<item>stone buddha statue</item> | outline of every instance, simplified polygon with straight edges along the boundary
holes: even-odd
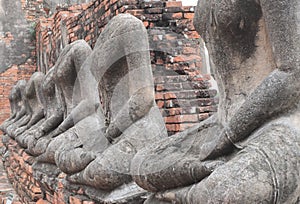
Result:
[[[107,25],[99,37],[93,51],[89,47],[86,42],[80,40],[70,44],[64,49],[55,65],[55,72],[56,84],[60,93],[65,113],[64,121],[53,131],[49,134],[52,138],[44,153],[36,158],[40,162],[56,163],[59,169],[67,174],[69,182],[88,186],[109,192],[122,185],[132,181],[130,170],[131,160],[136,152],[148,144],[160,139],[167,137],[165,125],[159,110],[154,101],[154,89],[148,43],[147,32],[142,22],[129,14],[122,14],[113,18]]]
[[[54,130],[49,133],[46,138],[42,138],[39,145],[41,149],[36,161],[48,163],[55,164],[54,156],[57,149],[62,145],[68,145],[73,139],[74,141],[72,130],[70,135],[67,130],[68,130],[74,126],[82,118],[76,117],[78,118],[73,117],[74,112],[72,108],[77,107],[81,100],[81,92],[80,88],[76,82],[78,75],[79,70],[83,63],[90,54],[91,50],[90,46],[83,40],[79,40],[66,46],[62,51],[53,69],[53,71],[51,70],[48,76],[51,78],[56,85],[57,89],[55,95],[57,101],[55,107],[61,109],[63,114],[63,122],[58,123]],[[81,112],[84,116],[90,114],[87,109]],[[45,84],[44,89],[49,89]],[[52,90],[52,94],[54,94],[53,89]],[[48,101],[47,104],[51,101]]]
[[[132,162],[131,171],[134,179],[139,186],[154,193],[145,203],[161,204],[167,203],[299,203],[300,187],[300,127],[299,93],[300,81],[300,43],[299,32],[300,22],[298,12],[300,5],[299,1],[293,0],[289,1],[243,0],[232,1],[200,0],[198,4],[194,21],[194,25],[205,41],[211,58],[211,65],[220,90],[220,102],[218,111],[215,115],[191,129],[150,145],[136,154]]]
[[[15,101],[19,104],[20,108],[16,114],[16,117],[10,122],[6,124],[5,123],[1,125],[3,127],[3,131],[9,135],[11,137],[13,137],[13,134],[16,129],[24,125],[29,122],[30,116],[29,117],[27,113],[29,113],[29,109],[27,103],[26,105],[26,100],[24,96],[25,94],[25,90],[27,82],[25,80],[21,80],[16,84],[15,89],[12,89],[12,93],[15,97]]]
[[[9,127],[8,134],[11,137],[15,138],[21,135],[22,135],[30,130],[30,128],[38,123],[40,123],[44,116],[43,107],[41,103],[40,94],[41,81],[43,80],[44,76],[44,74],[40,72],[36,72],[31,76],[30,80],[26,83],[26,87],[25,88],[21,94],[23,107],[22,113],[22,114],[25,113],[24,114],[23,118]],[[24,109],[26,111],[24,112],[23,111]]]
[[[16,130],[15,137],[16,141],[23,147],[27,147],[26,146],[23,142],[23,138],[31,132],[38,128],[40,124],[44,121],[44,108],[42,102],[42,95],[41,90],[42,82],[44,79],[44,74],[40,72],[35,72],[31,77],[26,86],[25,93],[26,102],[28,105],[30,119],[27,124],[23,126]]]
[[[70,174],[69,181],[80,184],[84,184],[98,189],[107,190],[111,190],[123,184],[131,181],[130,168],[131,160],[137,151],[141,149],[148,144],[167,136],[165,125],[159,110],[154,101],[154,89],[148,43],[147,32],[140,20],[128,14],[122,14],[113,18],[107,25],[99,37],[91,55],[86,61],[82,68],[84,73],[89,73],[88,69],[95,78],[98,86],[98,93],[101,103],[97,115],[101,115],[104,119],[105,129],[103,136],[109,141],[108,145],[101,152],[95,153],[96,158],[82,170],[70,168],[70,164],[81,163],[75,160],[73,151],[68,150],[58,151],[56,155],[56,162],[61,169],[65,168],[64,172]],[[82,80],[79,82],[84,89],[88,89],[85,84],[89,77],[87,74],[82,74]]]
[[[20,81],[15,85],[13,86],[9,95],[9,101],[11,109],[10,117],[3,122],[0,127],[0,131],[1,129],[4,133],[6,132],[6,128],[14,122],[20,118],[20,116],[19,115],[17,119],[17,116],[20,111],[22,106],[22,102],[20,92],[20,87],[19,87],[22,82],[23,82],[27,83],[24,81]]]
[[[45,152],[46,148],[49,143],[51,138],[49,135],[55,128],[59,126],[63,119],[63,110],[60,97],[58,93],[54,78],[54,73],[55,67],[52,67],[47,73],[42,83],[41,91],[42,97],[42,102],[44,109],[45,120],[35,129],[28,134],[24,137],[22,143],[27,147],[26,152],[32,155],[36,156],[40,155]]]

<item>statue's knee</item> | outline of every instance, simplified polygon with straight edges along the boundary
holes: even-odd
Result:
[[[219,203],[219,201],[227,203],[259,203],[262,201],[266,201],[266,203],[273,203],[274,189],[274,182],[269,164],[265,160],[261,159],[261,155],[257,154],[254,152],[245,152],[240,154],[224,165],[219,167],[209,176],[204,180],[193,186],[187,195],[189,203]]]
[[[49,163],[51,163],[55,164],[55,153],[62,145],[66,144],[64,140],[61,140],[61,138],[57,137],[53,140],[51,140],[47,147],[45,152],[45,156]]]
[[[158,190],[149,180],[149,176],[147,175],[151,174],[152,170],[151,166],[149,166],[147,162],[143,162],[147,159],[143,157],[134,157],[131,164],[131,172],[133,180],[141,187],[147,190],[152,192],[156,192]]]
[[[60,168],[61,171],[68,174],[73,174],[81,171],[86,168],[89,163],[95,159],[95,155],[90,152],[85,151],[81,148],[69,149],[65,150],[61,148],[61,149],[55,152],[55,161],[56,165]]]
[[[25,140],[27,136],[26,132],[24,132],[24,133],[20,135],[15,138],[19,145],[24,148],[27,148],[27,144],[26,144]]]
[[[37,140],[36,144],[32,147],[33,149],[33,150],[37,156],[42,154],[45,153],[46,150],[48,146],[51,141],[50,139],[42,138],[41,138]]]
[[[131,176],[132,175],[128,174],[127,170],[121,167],[120,162],[119,163],[113,158],[104,158],[98,157],[98,158],[91,162],[84,171],[82,176],[86,184],[103,190],[112,190],[119,186],[120,186],[125,183],[127,183],[131,181]],[[127,163],[127,161],[123,160],[124,163]]]

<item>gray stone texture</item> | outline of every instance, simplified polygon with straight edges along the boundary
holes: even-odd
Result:
[[[29,121],[26,125],[17,129],[14,135],[15,135],[15,139],[18,141],[30,132],[37,128],[43,121],[44,115],[44,108],[42,104],[42,99],[41,90],[42,82],[44,79],[44,74],[40,72],[35,72],[31,77],[27,84],[25,91],[25,99],[28,104],[30,110],[28,115],[30,116],[30,120]]]
[[[47,147],[43,150],[38,150],[44,153],[38,156],[37,161],[41,162],[45,162],[55,164],[54,155],[56,150],[62,145],[68,145],[69,142],[71,142],[73,134],[65,134],[59,137],[58,135],[73,127],[74,123],[78,122],[81,118],[73,118],[74,113],[73,111],[73,107],[76,107],[79,103],[81,99],[81,92],[80,88],[76,82],[80,68],[87,57],[91,53],[91,49],[84,41],[80,40],[66,46],[60,55],[53,69],[53,79],[56,84],[57,88],[57,92],[56,99],[60,105],[56,108],[62,108],[64,121],[56,126],[55,130],[51,131],[47,137],[43,137],[39,143],[39,148]],[[41,144],[47,141],[49,144],[48,138],[52,139],[48,147]],[[79,113],[84,114],[88,112],[88,110],[82,111]]]
[[[299,203],[300,188],[299,183],[300,122],[299,101],[300,47],[299,28],[300,22],[297,16],[300,5],[298,1],[257,1],[253,0],[227,1],[206,0],[198,3],[194,24],[197,30],[205,40],[211,59],[211,65],[220,90],[220,102],[217,114],[193,129],[184,132],[154,144],[137,153],[132,162],[132,173],[135,181],[143,188],[156,193],[144,203],[286,203]]]
[[[1,125],[1,130],[13,138],[31,154],[37,156],[34,168],[38,177],[42,171],[57,177],[60,170],[67,174],[67,179],[70,184],[84,186],[90,196],[101,202],[114,203],[134,203],[135,196],[146,194],[136,184],[153,194],[147,199],[146,204],[181,203],[297,203],[300,199],[300,158],[300,149],[299,70],[300,52],[298,11],[300,7],[300,3],[295,0],[265,1],[248,0],[228,1],[206,0],[198,3],[194,25],[205,41],[211,56],[211,65],[220,90],[220,102],[218,112],[207,120],[188,130],[168,138],[162,117],[154,102],[153,82],[150,63],[147,33],[141,21],[128,14],[121,14],[111,20],[101,34],[93,51],[83,39],[64,47],[54,67],[46,75],[36,72],[28,82],[19,81],[10,94],[11,110],[11,117]]]

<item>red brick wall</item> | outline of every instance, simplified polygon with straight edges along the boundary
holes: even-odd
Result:
[[[34,36],[29,36],[24,40],[32,42],[27,43],[27,46],[30,46],[32,50],[31,54],[24,63],[18,64],[13,63],[8,69],[0,74],[0,124],[7,118],[9,117],[10,113],[10,109],[8,97],[11,89],[16,83],[19,79],[29,79],[33,72],[37,71],[36,60],[35,45],[35,41],[33,40]],[[28,32],[33,32],[30,34],[35,35],[34,30],[37,19],[41,16],[45,14],[42,4],[43,0],[21,0],[22,11],[26,19],[30,29]],[[4,37],[0,37],[0,42],[4,42],[10,48],[18,36],[13,36],[10,32],[6,32]],[[18,22],[14,22],[13,26],[18,26]],[[15,52],[19,54],[26,56],[26,53],[21,53]],[[24,57],[22,56],[15,56],[18,57]]]
[[[10,113],[10,107],[8,98],[12,87],[15,85],[18,80],[23,79],[29,79],[32,74],[36,69],[35,59],[34,56],[31,60],[30,58],[27,63],[19,65],[12,65],[9,69],[2,73],[0,73],[0,124],[6,119],[9,117]]]
[[[34,158],[25,153],[23,149],[19,147],[16,141],[10,139],[8,144],[5,146],[10,150],[1,158],[4,162],[5,167],[9,181],[12,183],[14,188],[17,193],[20,200],[22,200],[22,203],[28,203],[32,204],[39,200],[39,199],[43,197],[42,192],[39,186],[37,181],[33,178],[32,167],[33,161],[34,163]]]
[[[64,182],[65,174],[61,173],[55,178],[44,175],[39,179],[34,178],[32,166],[35,158],[29,155],[17,144],[15,140],[9,139],[9,140],[4,147],[0,141],[0,147],[3,148],[3,147],[7,149],[6,153],[0,157],[0,159],[4,162],[4,166],[6,170],[9,181],[12,183],[15,190],[18,195],[15,198],[12,204],[35,204],[33,203],[42,204],[96,204],[93,200],[83,195],[83,190],[77,187],[73,189],[67,189]],[[0,193],[0,200],[5,199],[6,195],[5,194],[3,198]],[[44,184],[44,188],[41,188],[40,183]],[[6,204],[5,200],[3,203]]]

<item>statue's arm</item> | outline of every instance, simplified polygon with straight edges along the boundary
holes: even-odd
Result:
[[[153,93],[153,87],[143,87],[134,93],[127,102],[122,108],[115,118],[109,125],[106,131],[106,137],[110,140],[112,140],[120,136],[122,133],[124,131],[134,123],[141,118],[146,115],[154,104]]]
[[[55,113],[50,116],[50,117],[46,119],[44,123],[40,126],[41,131],[46,134],[51,131],[55,129],[63,120],[63,112],[61,111],[56,111]]]
[[[295,76],[299,75],[300,73],[291,73],[283,71],[278,69],[271,73],[257,88],[246,100],[236,113],[231,119],[228,125],[228,130],[227,135],[233,142],[237,142],[245,138],[250,134],[257,128],[270,119],[275,117],[280,114],[290,111],[296,107],[296,103],[300,98],[300,93],[297,87],[299,87],[300,83],[295,81]]]
[[[90,115],[96,112],[97,109],[99,105],[99,103],[90,103],[89,100],[84,100],[79,103],[63,121],[58,127],[52,135],[53,137],[58,135],[64,132],[75,125],[76,123]]]
[[[29,128],[33,125],[35,124],[43,118],[44,118],[44,112],[42,108],[40,109],[34,113],[33,113],[31,118],[30,119],[30,120],[27,125],[27,128]]]
[[[231,119],[224,131],[211,146],[206,149],[208,155],[207,158],[214,158],[223,154],[234,146],[231,144],[240,141],[246,138],[256,129],[269,120],[279,115],[295,109],[300,99],[300,51],[300,37],[299,29],[300,24],[296,19],[296,10],[299,6],[298,0],[284,1],[280,4],[274,0],[261,0],[261,4],[265,21],[267,26],[267,30],[272,48],[273,54],[277,69],[268,76],[248,97]]]
[[[9,120],[11,120],[15,118],[17,114],[15,111],[8,119]]]
[[[78,75],[82,72],[81,68],[84,62],[88,57],[92,51],[89,45],[83,40],[78,40],[69,45],[66,46],[60,55],[55,65],[57,70],[56,72],[62,72],[65,70],[69,70],[73,69],[74,72],[77,72],[77,77],[81,77]],[[91,114],[91,109],[95,112],[95,108],[91,108],[97,106],[97,104],[91,104],[88,99],[86,100],[83,99],[78,105],[71,110],[70,114],[66,116],[66,117],[63,121],[55,130],[51,132],[51,136],[54,137],[64,132],[73,126],[79,121]],[[57,90],[59,95],[61,99],[60,103],[64,106],[66,106],[62,89],[61,84],[57,86]],[[72,64],[69,63],[68,58],[71,58]]]
[[[23,105],[20,110],[17,114],[14,120],[14,122],[15,122],[22,118],[26,113],[26,107]]]
[[[25,115],[19,120],[20,124],[19,122],[18,127],[21,127],[26,125],[27,123],[28,125],[29,120],[30,122],[31,117],[30,113],[29,115]]]
[[[58,129],[60,134],[73,126],[78,122],[88,116],[96,112],[98,107],[99,107],[99,98],[97,90],[97,84],[91,72],[89,67],[85,64],[83,64],[80,70],[77,75],[80,85],[80,90],[74,90],[76,91],[80,91],[81,93],[81,101],[72,109],[70,113],[63,121],[59,126]],[[85,60],[88,57],[86,56]]]

